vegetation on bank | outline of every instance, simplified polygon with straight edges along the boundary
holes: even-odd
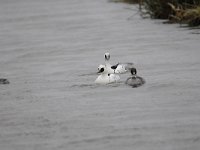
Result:
[[[200,24],[200,0],[112,0],[110,1],[119,2],[124,2],[132,4],[134,4],[138,3],[140,6],[140,10],[142,15],[146,15],[147,14],[151,16],[152,18],[161,19],[168,19],[170,23],[177,22],[175,23],[187,24],[190,26],[199,26]]]
[[[109,0],[112,2],[123,2],[131,4],[136,4],[141,2],[143,0]]]

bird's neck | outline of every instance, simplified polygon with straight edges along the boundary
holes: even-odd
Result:
[[[108,67],[111,66],[109,62],[109,60],[105,60],[105,64],[107,68]]]

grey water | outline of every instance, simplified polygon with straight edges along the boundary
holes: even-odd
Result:
[[[142,19],[138,12],[138,6],[119,3],[112,3],[105,0],[33,0],[0,0],[0,78],[7,78],[11,84],[0,85],[0,149],[5,150],[133,150],[199,150],[200,146],[200,42],[200,29],[192,29],[175,24],[162,24],[163,20]],[[98,65],[104,63],[103,54],[108,51],[111,55],[111,63],[115,64],[119,62],[134,62],[139,76],[143,77],[147,83],[137,88],[132,88],[124,83],[129,74],[121,75],[121,83],[102,86],[94,84]]]

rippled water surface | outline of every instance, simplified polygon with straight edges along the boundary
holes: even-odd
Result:
[[[199,92],[200,86],[200,48],[200,29],[192,30],[181,27],[177,24],[171,25],[162,24],[160,20],[141,19],[136,6],[118,3],[110,3],[105,0],[55,0],[1,0],[0,5],[0,78],[9,78],[10,84],[6,85],[0,85],[0,147],[4,150],[108,150],[183,150],[198,150],[200,146],[200,96]],[[138,88],[131,88],[123,83],[129,75],[122,75],[120,83],[103,86],[95,85],[97,66],[104,62],[103,54],[110,51],[112,64],[119,62],[134,62],[138,70],[138,74],[146,79],[146,84]]]

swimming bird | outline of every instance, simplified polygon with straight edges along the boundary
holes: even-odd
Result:
[[[2,78],[0,78],[0,84],[8,84],[11,83],[7,80],[9,79]]]
[[[119,75],[115,74],[108,73],[108,72],[105,65],[99,65],[98,69],[98,73],[100,73],[100,74],[95,81],[95,83],[100,84],[106,84],[118,82],[120,79]]]
[[[131,63],[117,63],[117,64],[112,66],[109,62],[110,58],[110,54],[109,53],[105,53],[104,55],[105,61],[105,65],[108,73],[120,74],[125,73],[131,70],[129,69],[134,67],[132,66],[135,64]]]
[[[125,83],[128,85],[132,86],[133,88],[138,87],[144,84],[145,82],[145,81],[142,77],[138,76],[137,77],[137,72],[136,68],[131,68],[130,71],[132,75],[132,76],[127,79]]]

